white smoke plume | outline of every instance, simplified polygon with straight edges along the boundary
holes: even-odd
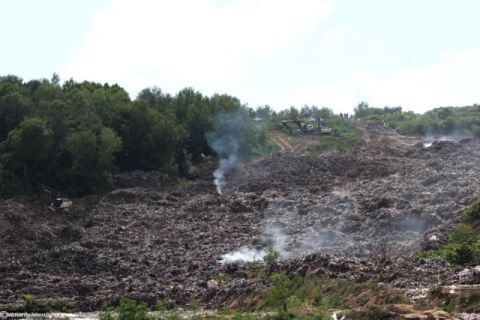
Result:
[[[286,254],[286,246],[288,238],[284,227],[276,223],[270,223],[266,225],[266,230],[265,232],[267,235],[271,240],[271,245],[272,249],[276,251],[282,256]]]
[[[217,192],[222,195],[222,191],[226,184],[225,174],[236,167],[236,156],[233,154],[226,159],[220,159],[218,168],[215,170],[213,174],[214,178],[214,183],[216,187]]]
[[[266,256],[267,252],[264,250],[252,249],[245,247],[233,252],[222,255],[220,262],[222,264],[228,264],[239,263],[243,264],[261,260]]]
[[[214,172],[214,182],[217,192],[221,195],[226,185],[226,174],[237,167],[237,162],[241,155],[245,155],[249,153],[251,137],[254,132],[254,124],[248,112],[245,108],[239,108],[231,113],[221,113],[215,117],[213,125],[213,131],[206,134],[207,142],[212,149],[216,152],[219,159],[219,166]]]
[[[254,249],[243,247],[238,250],[224,254],[221,258],[220,261],[221,264],[231,264],[238,263],[243,264],[261,260],[268,254],[267,249]],[[269,247],[280,254],[280,257],[284,256],[287,253],[285,248],[287,241],[287,236],[284,229],[279,225],[270,223],[266,225],[265,233],[268,238]]]
[[[458,134],[454,134],[450,135],[441,135],[439,136],[429,135],[424,138],[423,144],[424,148],[428,148],[431,147],[434,142],[439,141],[454,142],[458,142],[463,139],[470,138],[471,138],[471,136]]]

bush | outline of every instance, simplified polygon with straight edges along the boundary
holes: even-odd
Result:
[[[105,302],[103,302],[100,307],[99,320],[114,320],[115,318],[113,312],[114,308],[107,303]]]
[[[287,312],[288,304],[288,299],[290,296],[289,288],[291,284],[290,280],[285,273],[273,273],[270,278],[271,283],[271,287],[266,297],[269,305],[275,308],[280,308],[282,312]]]
[[[273,247],[269,247],[267,250],[266,254],[263,258],[263,260],[266,264],[270,266],[274,264],[278,259],[280,255],[280,253],[272,248]]]
[[[150,320],[153,318],[148,315],[148,305],[144,302],[138,303],[134,300],[125,298],[121,298],[118,307],[114,308],[107,303],[103,302],[100,309],[99,318],[101,320]]]
[[[450,231],[449,238],[449,243],[459,243],[457,244],[465,243],[470,245],[476,242],[479,238],[476,230],[470,226],[462,223]]]
[[[469,207],[465,210],[465,219],[470,222],[476,221],[480,220],[480,200],[474,203]]]
[[[150,318],[148,315],[148,307],[146,303],[138,303],[134,300],[125,298],[121,298],[119,305],[116,310],[117,310],[118,320],[149,320]]]
[[[431,258],[437,256],[444,257],[451,263],[456,265],[475,264],[480,263],[480,237],[477,230],[466,224],[462,223],[450,231],[448,243],[438,250],[434,251],[426,252],[424,256]]]
[[[26,312],[33,312],[37,310],[38,305],[36,300],[35,299],[34,295],[30,294],[26,294],[24,297],[25,305],[24,307]]]
[[[475,251],[472,246],[468,244],[463,242],[464,243],[450,243],[445,246],[442,250],[443,254],[448,261],[454,264],[459,265],[467,264],[472,262],[475,258]]]

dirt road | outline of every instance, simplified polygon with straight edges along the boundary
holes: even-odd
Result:
[[[269,133],[270,137],[274,143],[278,146],[279,150],[282,151],[290,152],[294,151],[294,147],[292,143],[289,140],[289,138],[282,134],[277,131],[270,131]]]

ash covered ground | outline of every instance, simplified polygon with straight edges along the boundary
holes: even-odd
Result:
[[[427,149],[418,139],[399,136],[377,124],[367,122],[358,127],[367,144],[348,153],[330,153],[315,157],[304,157],[293,148],[285,148],[270,156],[246,162],[226,177],[226,187],[220,196],[211,178],[217,164],[213,159],[203,163],[199,177],[174,186],[162,174],[137,172],[122,175],[116,178],[116,189],[105,196],[93,196],[74,200],[75,206],[68,212],[50,211],[42,198],[20,198],[0,201],[0,304],[19,304],[27,292],[41,299],[61,298],[83,310],[96,310],[101,301],[113,301],[126,296],[153,302],[162,299],[181,305],[196,299],[210,307],[230,305],[247,294],[265,285],[260,281],[243,277],[242,266],[222,263],[228,257],[234,260],[253,254],[261,255],[271,245],[281,254],[282,261],[275,268],[295,274],[305,274],[362,281],[371,279],[402,288],[414,288],[438,283],[451,284],[457,282],[457,270],[450,267],[443,261],[427,261],[417,257],[422,248],[435,248],[445,239],[447,230],[461,219],[462,212],[480,193],[480,167],[475,163],[480,157],[480,142],[473,140],[454,142],[435,142]],[[231,273],[233,279],[226,284],[212,281],[219,272]]]

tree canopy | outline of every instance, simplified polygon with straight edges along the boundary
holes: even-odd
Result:
[[[67,193],[79,195],[98,191],[108,186],[112,175],[120,171],[141,170],[162,170],[170,174],[184,176],[189,174],[191,166],[201,161],[202,156],[214,153],[207,144],[206,134],[214,129],[214,119],[220,114],[234,112],[238,110],[248,110],[237,98],[227,95],[205,96],[191,88],[185,88],[173,96],[156,87],[143,89],[133,101],[124,89],[117,85],[103,84],[85,81],[81,83],[69,80],[61,84],[58,75],[54,74],[51,80],[42,79],[25,82],[19,77],[11,75],[0,77],[0,195],[7,196],[31,190],[37,183],[42,183]],[[252,151],[261,149],[258,145],[264,137],[259,133],[258,138],[254,131],[250,140],[251,146],[245,150]],[[251,125],[243,124],[256,130],[251,118]]]
[[[356,144],[355,131],[326,107],[306,106],[277,111],[268,105],[258,107],[254,110],[242,104],[238,98],[225,94],[206,96],[190,88],[186,88],[173,95],[163,92],[159,87],[145,88],[133,101],[123,88],[116,84],[67,81],[62,83],[55,73],[50,80],[42,79],[25,82],[16,75],[0,76],[0,196],[8,196],[32,190],[36,184],[42,183],[67,193],[78,195],[99,191],[108,187],[113,174],[124,171],[139,170],[161,170],[171,175],[188,176],[192,172],[191,168],[203,160],[203,155],[216,154],[221,157],[225,157],[223,150],[228,137],[234,135],[240,136],[234,148],[240,154],[247,156],[270,152],[274,148],[265,129],[282,130],[288,134],[294,134],[281,121],[301,119],[310,125],[334,126],[333,134],[339,142],[346,140]],[[355,109],[355,117],[360,118],[381,120],[402,134],[455,134],[480,137],[480,105],[475,105],[460,108],[448,107],[437,108],[422,115],[403,111],[401,107],[372,107],[363,101]]]

